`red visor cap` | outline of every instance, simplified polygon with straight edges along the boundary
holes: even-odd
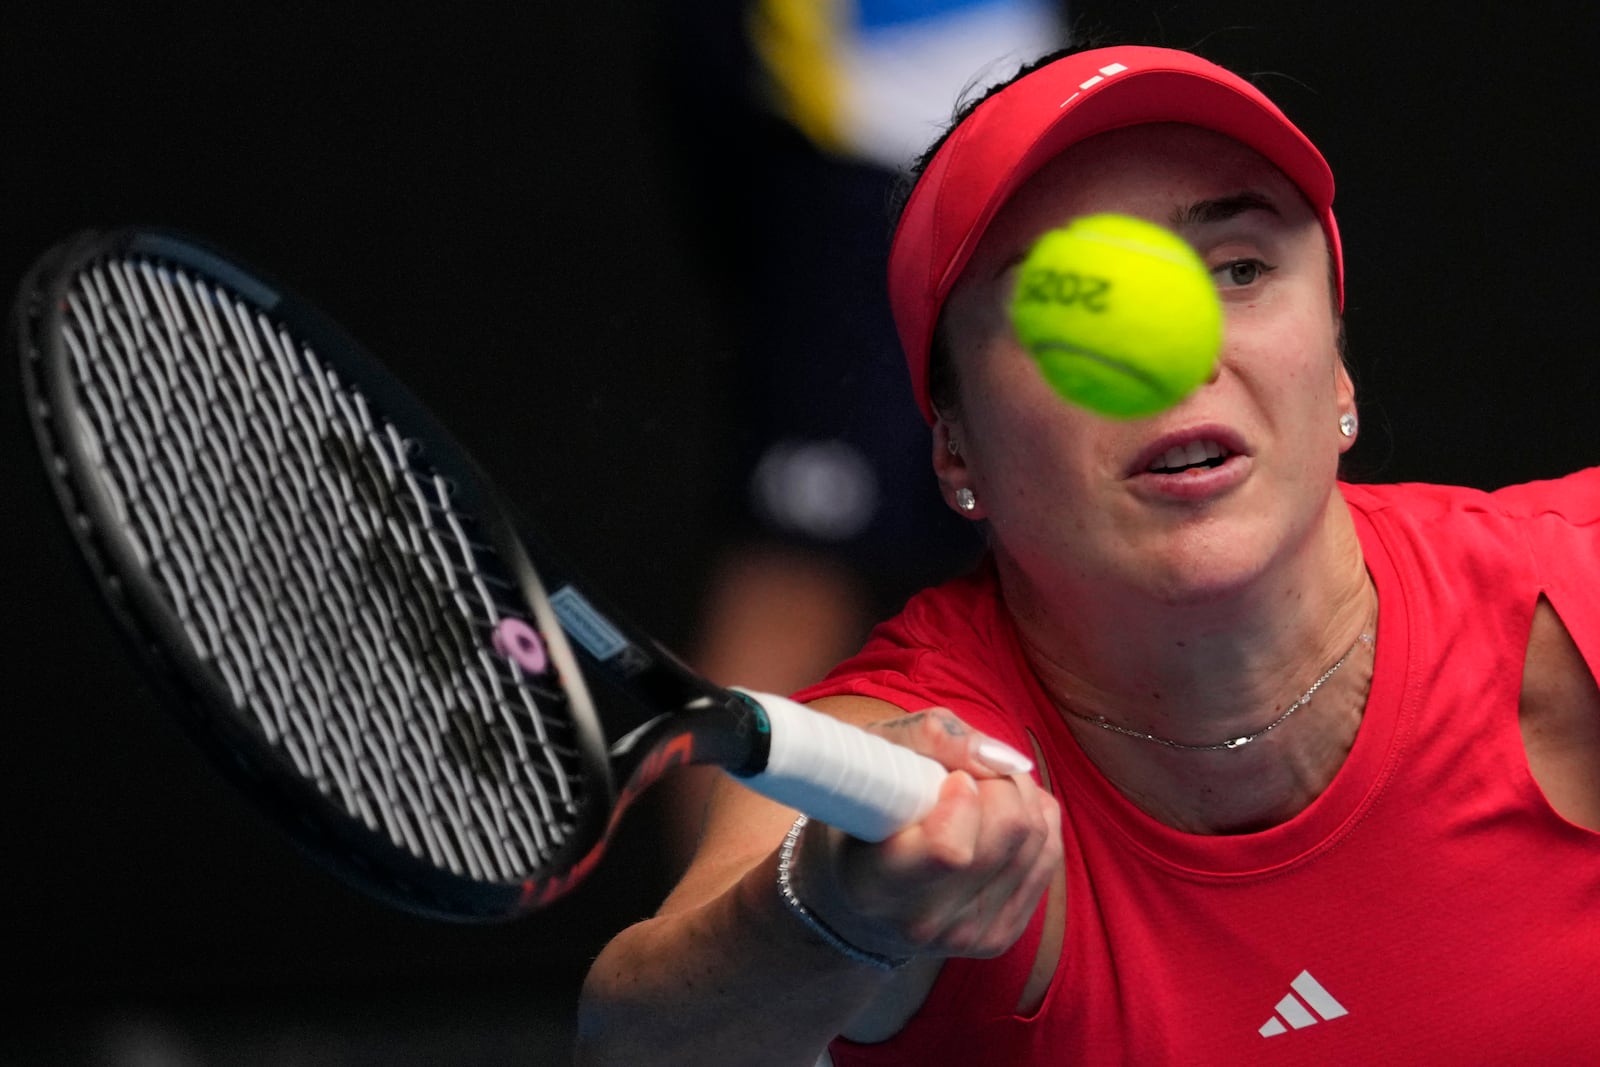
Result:
[[[934,329],[947,297],[999,209],[1045,163],[1075,143],[1110,130],[1150,123],[1178,122],[1212,130],[1252,148],[1282,171],[1302,191],[1327,235],[1340,307],[1344,298],[1342,248],[1333,212],[1334,182],[1330,168],[1317,148],[1264,94],[1239,76],[1188,52],[1144,46],[1116,46],[1071,55],[1028,74],[984,101],[946,140],[919,179],[900,218],[891,250],[888,281],[891,306],[918,405],[930,425],[935,419],[928,391],[929,352]]]

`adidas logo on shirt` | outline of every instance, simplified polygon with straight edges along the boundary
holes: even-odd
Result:
[[[1316,1025],[1320,1021],[1330,1021],[1349,1013],[1308,971],[1302,971],[1291,983],[1292,991],[1275,1005],[1275,1014],[1258,1029],[1263,1038],[1271,1038],[1285,1033],[1291,1028],[1298,1030]]]

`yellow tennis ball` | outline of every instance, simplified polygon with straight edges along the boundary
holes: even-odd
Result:
[[[1048,232],[1035,243],[1022,264],[1011,305],[1011,318],[1023,347],[1033,356],[1045,378],[1063,397],[1086,408],[1115,418],[1130,419],[1155,414],[1176,404],[1212,375],[1222,340],[1223,313],[1213,280],[1198,254],[1179,235],[1146,220],[1114,214],[1081,217],[1064,228]]]

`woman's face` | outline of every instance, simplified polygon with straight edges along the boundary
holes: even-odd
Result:
[[[1339,414],[1353,410],[1353,388],[1340,360],[1326,240],[1315,216],[1294,185],[1258,154],[1226,137],[1193,127],[1167,124],[1116,130],[1077,144],[1032,178],[996,217],[947,303],[944,326],[960,385],[960,408],[943,419],[961,448],[958,457],[936,448],[936,464],[946,488],[971,487],[997,551],[1036,584],[1078,593],[1098,587],[1140,589],[1166,603],[1191,603],[1226,594],[1306,543],[1334,494],[1339,456],[1350,442],[1338,431]],[[1224,340],[1216,375],[1173,409],[1127,423],[1103,418],[1065,403],[1045,381],[1017,340],[1005,313],[1020,262],[1038,235],[1097,211],[1130,214],[1174,228],[1194,246],[1213,273],[1225,312]],[[1188,454],[1213,454],[1208,465],[1183,466]]]

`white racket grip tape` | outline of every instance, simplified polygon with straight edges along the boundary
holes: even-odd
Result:
[[[922,818],[935,804],[948,771],[936,761],[780,696],[740,689],[764,708],[771,727],[770,752],[766,770],[740,779],[748,787],[863,841],[878,842]]]

